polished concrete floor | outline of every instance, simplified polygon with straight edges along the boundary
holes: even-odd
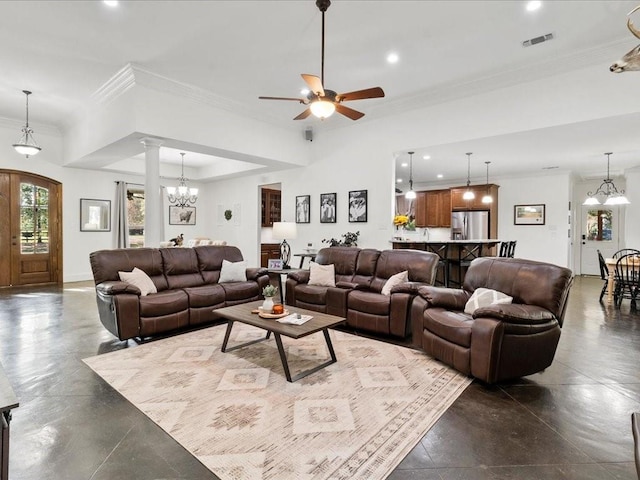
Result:
[[[390,476],[391,480],[562,479],[636,479],[629,414],[640,409],[640,314],[631,310],[626,300],[620,310],[597,303],[602,281],[594,278],[577,278],[571,293],[565,324],[554,364],[545,372],[492,388],[476,382],[469,387]],[[100,326],[91,283],[65,284],[63,288],[14,289],[0,290],[0,360],[20,400],[20,407],[14,411],[11,436],[10,476],[11,480],[215,479],[214,475],[80,361],[84,357],[136,345],[132,342],[120,342]]]

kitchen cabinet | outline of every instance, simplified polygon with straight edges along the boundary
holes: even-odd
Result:
[[[487,185],[475,185],[468,188],[475,193],[475,198],[471,200],[464,200],[462,195],[467,191],[467,187],[457,187],[451,189],[451,211],[462,210],[490,210],[492,204],[486,204],[482,203],[482,198],[487,192]],[[489,188],[489,193],[494,199],[494,204],[497,204],[498,186],[490,183]]]
[[[261,244],[261,267],[268,268],[268,259],[280,259],[280,244],[276,243],[270,244]]]
[[[261,206],[261,223],[262,227],[273,227],[273,222],[281,222],[281,192],[277,190],[262,188],[261,195],[262,193]]]
[[[422,191],[416,193],[416,199],[412,202],[414,202],[415,227],[425,227],[427,222],[426,192]]]
[[[426,220],[425,225],[426,227],[447,228],[451,226],[451,194],[449,190],[437,190],[435,191],[429,191],[425,192],[426,196]]]

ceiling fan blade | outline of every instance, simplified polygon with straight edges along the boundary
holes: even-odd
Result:
[[[293,119],[295,120],[302,120],[308,118],[311,113],[311,112],[310,108],[308,108],[305,110],[300,114]]]
[[[320,78],[316,76],[308,74],[300,74],[305,81],[309,87],[311,91],[321,97],[325,95],[324,89]]]
[[[385,97],[385,94],[382,88],[377,87],[370,88],[356,91],[340,94],[338,96],[338,101],[347,101],[364,99]]]
[[[353,120],[358,120],[358,119],[363,117],[364,115],[365,114],[355,110],[338,103],[335,103],[336,111],[343,115],[344,115]]]
[[[260,99],[275,100],[280,100],[297,101],[301,103],[305,103],[305,99],[286,97],[278,97],[262,96],[257,97]]]

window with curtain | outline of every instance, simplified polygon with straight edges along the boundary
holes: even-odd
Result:
[[[133,186],[127,186],[127,214],[129,238],[129,247],[133,248],[142,247],[144,246],[145,197],[143,188],[137,188]]]

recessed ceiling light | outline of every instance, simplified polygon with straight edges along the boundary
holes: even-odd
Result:
[[[307,96],[310,92],[310,90],[306,88],[302,88],[300,92],[303,96]]]
[[[526,10],[529,12],[533,12],[541,8],[542,4],[543,3],[539,0],[532,0],[528,2],[526,6]]]
[[[401,183],[403,182],[402,178],[398,178],[396,181],[397,183]]]
[[[443,178],[443,174],[437,174],[437,178],[439,179]]]
[[[432,158],[431,157],[430,155],[424,155],[423,158],[424,160],[428,160]]]
[[[401,164],[402,167],[407,167],[408,165],[408,163],[404,162],[402,163]]]
[[[115,7],[118,5],[118,1],[116,0],[103,0],[103,3],[110,7]]]
[[[388,54],[386,59],[388,63],[393,64],[397,63],[399,61],[399,57],[397,53],[396,53],[393,52]]]

